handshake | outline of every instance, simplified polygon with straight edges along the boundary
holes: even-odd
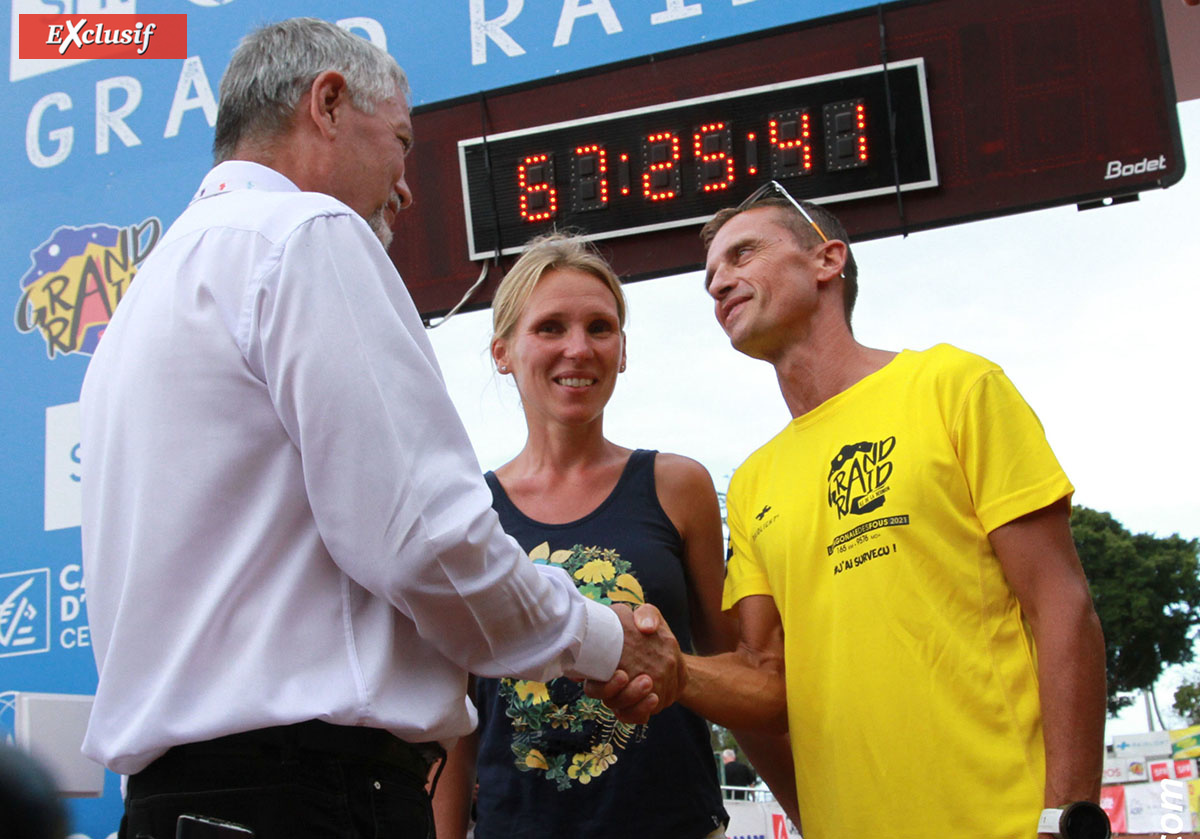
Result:
[[[615,673],[608,681],[586,680],[584,686],[586,695],[602,700],[622,722],[634,724],[647,722],[651,716],[673,704],[681,695],[686,684],[687,672],[682,651],[658,609],[648,604],[643,604],[634,611],[623,605],[613,605],[624,631],[624,646]]]

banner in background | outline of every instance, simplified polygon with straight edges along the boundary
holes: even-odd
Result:
[[[1103,767],[1102,782],[1106,784],[1116,784],[1149,780],[1147,761],[1141,758],[1105,758]]]
[[[1133,784],[1124,787],[1128,833],[1178,834],[1190,829],[1191,821],[1188,798],[1188,782],[1167,779],[1156,783]]]
[[[1170,753],[1173,758],[1182,759],[1200,757],[1200,726],[1192,726],[1187,728],[1170,730],[1171,749]]]
[[[1193,832],[1200,829],[1200,780],[1193,780],[1188,782],[1188,804],[1191,815],[1191,828]]]
[[[1108,816],[1113,834],[1119,834],[1127,832],[1127,824],[1125,806],[1125,788],[1119,785],[1102,787],[1100,804]]]

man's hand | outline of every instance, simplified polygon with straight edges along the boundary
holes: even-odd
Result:
[[[624,646],[617,670],[608,682],[589,680],[584,684],[587,695],[600,699],[615,712],[618,719],[627,723],[645,723],[654,714],[674,703],[684,688],[686,673],[678,643],[655,606],[643,603],[635,612],[623,605],[613,605],[624,629]]]

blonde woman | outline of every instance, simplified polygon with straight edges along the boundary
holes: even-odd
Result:
[[[685,651],[712,652],[729,648],[732,639],[720,610],[723,565],[720,514],[712,480],[702,465],[683,456],[624,448],[603,436],[603,413],[627,361],[624,330],[626,303],[619,281],[607,263],[581,239],[555,234],[533,241],[500,285],[494,300],[491,353],[500,374],[514,378],[528,427],[526,444],[514,459],[486,476],[502,523],[535,561],[561,566],[590,598],[614,603],[650,602],[659,608]],[[680,705],[666,709],[644,726],[625,725],[568,678],[545,684],[516,680],[479,679],[475,691],[481,726],[452,753],[438,791],[438,837],[460,839],[466,834],[474,780],[479,781],[474,839],[569,836],[584,839],[623,839],[631,835],[691,839],[723,835],[728,818],[723,808],[706,721]]]

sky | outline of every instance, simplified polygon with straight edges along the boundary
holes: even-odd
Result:
[[[1200,312],[1200,99],[1178,105],[1189,173],[1173,188],[1143,193],[1137,202],[1081,212],[1072,205],[854,245],[861,280],[853,330],[862,344],[887,349],[922,349],[946,341],[999,363],[1040,417],[1052,446],[1076,489],[1074,503],[1109,512],[1132,531],[1200,538],[1200,390],[1197,373],[1200,345],[1194,320]],[[628,364],[605,414],[605,435],[618,444],[684,454],[705,464],[722,493],[740,462],[790,420],[771,367],[735,352],[715,321],[699,272],[629,284]],[[518,452],[526,439],[524,422],[512,378],[497,376],[489,355],[490,311],[463,313],[429,332],[449,387],[484,469],[499,467]],[[1155,691],[1167,726],[1181,724],[1169,708],[1184,667],[1171,669]],[[1109,734],[1145,731],[1147,717],[1141,702],[1109,724]]]

